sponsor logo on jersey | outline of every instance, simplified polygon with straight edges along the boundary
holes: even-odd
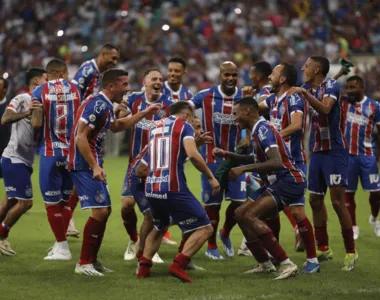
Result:
[[[266,135],[268,131],[268,129],[264,127],[260,127],[258,130],[258,136],[261,141],[265,140],[266,139]]]
[[[45,94],[45,99],[51,101],[72,101],[77,99],[78,98],[76,93],[69,93],[65,94],[61,93],[60,94],[48,93],[50,94]]]
[[[53,147],[55,148],[59,148],[61,149],[70,147],[68,145],[68,144],[61,142],[53,142]],[[60,161],[56,162],[56,165],[59,166],[64,166],[65,164],[65,162],[58,162]]]
[[[156,183],[169,182],[169,177],[167,174],[166,176],[158,177],[148,177],[146,180],[147,183]]]
[[[162,194],[149,193],[145,193],[145,196],[148,198],[164,199],[167,199],[167,195],[166,193]]]
[[[139,121],[136,125],[137,128],[140,128],[144,130],[149,130],[152,126],[154,122],[150,120],[143,119]]]
[[[235,124],[235,119],[234,115],[230,114],[224,114],[219,112],[215,112],[213,115],[213,119],[215,123],[224,124]]]
[[[63,190],[63,194],[65,195],[69,195],[70,196],[72,192],[72,190]]]
[[[103,110],[107,107],[107,105],[104,101],[100,100],[97,100],[94,108],[94,111],[99,114]]]
[[[66,165],[66,161],[57,161],[56,164],[57,167],[65,167]]]
[[[84,67],[82,73],[84,77],[88,77],[93,71],[95,69],[91,66],[87,66],[89,67]]]
[[[179,221],[179,225],[186,226],[186,225],[190,225],[197,222],[198,220],[198,218],[193,217],[188,219],[187,219],[183,221]]]
[[[79,196],[79,201],[84,201],[89,200],[89,197],[86,195],[82,196]]]
[[[5,189],[6,192],[16,192],[17,190],[15,187],[11,186],[6,186]]]
[[[47,191],[45,192],[45,196],[57,196],[61,194],[61,191],[57,190],[58,191]]]

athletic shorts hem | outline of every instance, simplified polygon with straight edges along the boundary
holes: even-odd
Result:
[[[320,195],[326,196],[325,195],[325,193],[321,192],[317,192],[310,190],[309,189],[309,193]]]
[[[150,208],[148,208],[143,211],[140,212],[143,214],[144,214],[149,211],[150,211]]]
[[[82,207],[81,209],[83,210],[95,208],[107,208],[112,206],[110,205],[106,206],[90,206]]]
[[[375,192],[380,191],[380,189],[372,189],[374,190],[367,189],[363,189],[364,191],[369,192]]]
[[[298,203],[287,205],[284,203],[283,202],[284,206],[290,207],[291,206],[305,206],[305,204],[299,203]]]
[[[346,188],[345,192],[348,193],[354,193],[357,191],[355,190],[347,190]]]
[[[22,201],[33,201],[33,197],[31,198],[23,198],[17,197],[13,197],[8,199],[14,199]]]
[[[226,201],[243,202],[246,201],[246,198],[242,199],[237,199],[225,198]]]
[[[206,203],[208,204],[204,203],[202,204],[205,206],[214,206],[218,205],[220,206],[223,204],[221,203]]]
[[[211,225],[211,223],[208,223],[210,224],[200,226],[196,228],[191,229],[184,231],[183,230],[183,234],[190,233],[188,232],[193,232],[197,230]]]
[[[68,200],[66,200],[66,201],[62,199],[58,201],[45,201],[44,199],[44,203],[49,204],[57,204],[63,201],[68,202]]]

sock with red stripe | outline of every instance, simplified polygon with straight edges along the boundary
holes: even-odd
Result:
[[[316,248],[313,230],[313,228],[308,218],[306,216],[304,219],[297,223],[298,228],[300,236],[305,247],[306,252],[307,256],[308,259],[312,259],[317,257],[316,252]]]
[[[289,208],[285,206],[283,210],[285,214],[289,220],[292,225],[295,231],[297,228],[297,224],[291,213]]]
[[[219,215],[220,205],[207,205],[206,207],[205,205],[205,210],[210,220],[211,224],[213,228],[213,232],[211,236],[208,240],[208,249],[214,249],[218,248],[216,241],[216,237],[219,221]]]
[[[346,253],[355,253],[355,244],[353,236],[353,229],[351,228],[349,229],[342,229],[342,234],[346,251]]]
[[[97,245],[98,239],[101,236],[104,226],[103,222],[99,222],[99,221],[91,217],[89,217],[84,228],[83,237],[82,247],[81,251],[79,264],[92,264],[95,260],[95,253]]]
[[[265,233],[258,236],[258,237],[262,244],[265,249],[274,257],[276,261],[277,261],[281,263],[282,262],[289,258],[288,257],[285,251],[280,245],[276,239],[271,231],[266,233]]]
[[[67,232],[67,229],[69,225],[69,223],[72,217],[72,211],[69,202],[63,201],[60,202],[62,216],[63,218],[65,233]]]
[[[127,210],[123,208],[121,210],[123,222],[125,228],[129,236],[131,241],[135,242],[138,240],[137,223],[137,216],[134,208],[130,211]]]
[[[279,237],[281,226],[280,221],[280,217],[278,214],[275,218],[267,219],[265,221],[266,225],[271,229],[275,238],[279,241]]]
[[[237,223],[235,216],[235,213],[234,215],[237,206],[231,200],[231,202],[227,208],[226,211],[225,216],[226,214],[225,221],[225,222],[222,229],[221,234],[223,237],[228,238],[232,229]]]
[[[257,262],[261,263],[269,261],[269,257],[267,252],[265,248],[262,245],[260,240],[253,240],[255,241],[246,242],[246,245],[253,255]]]
[[[380,205],[380,198],[378,197],[378,193],[370,193],[369,200],[371,208],[371,215],[375,218],[377,218],[379,213]]]
[[[53,232],[57,242],[58,242],[66,241],[66,233],[64,219],[61,211],[61,207],[59,203],[54,205],[50,205],[46,208],[47,212],[47,215],[50,226]]]
[[[348,193],[346,192],[344,197],[345,199],[345,205],[351,217],[353,227],[357,225],[356,220],[356,205],[354,197],[355,194],[353,193]]]
[[[79,197],[77,193],[72,193],[69,199],[69,205],[71,209],[71,210],[73,213],[79,201]]]
[[[324,251],[328,250],[328,242],[327,226],[325,225],[323,226],[314,226],[316,242],[319,251]]]

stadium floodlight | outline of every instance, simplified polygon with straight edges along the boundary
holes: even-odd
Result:
[[[122,10],[120,14],[121,16],[122,17],[126,17],[128,15],[128,11],[123,10],[123,12]]]
[[[242,12],[240,8],[235,8],[235,10],[234,10],[236,14],[241,14],[241,12]]]
[[[64,31],[62,30],[58,30],[57,32],[57,36],[60,37],[64,35]]]
[[[7,73],[6,71],[3,75],[3,78],[6,79],[9,77],[8,71]]]
[[[162,30],[164,31],[168,31],[170,28],[171,27],[167,24],[165,24],[162,26]]]
[[[88,48],[88,46],[84,45],[83,47],[82,45],[81,51],[83,52],[87,52]]]

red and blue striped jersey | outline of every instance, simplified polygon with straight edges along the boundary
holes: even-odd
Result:
[[[145,189],[146,193],[169,192],[181,192],[188,191],[184,169],[184,164],[187,157],[184,145],[184,139],[194,139],[194,131],[192,126],[182,119],[173,116],[155,122],[150,132],[150,142],[148,146],[148,150],[141,162],[149,166],[149,174],[146,180]]]
[[[261,100],[261,99],[265,100],[265,98],[269,96],[270,95],[271,95],[270,89],[271,91],[271,85],[265,85],[259,92],[254,95],[254,99],[257,101]]]
[[[103,92],[90,96],[79,108],[75,121],[71,135],[71,139],[70,150],[68,158],[69,163],[68,166],[69,170],[89,170],[90,167],[78,148],[76,141],[79,123],[82,122],[88,125],[93,129],[88,137],[88,141],[90,146],[92,156],[97,161],[99,166],[103,166],[103,153],[104,141],[106,134],[110,128],[111,124],[114,120],[113,104],[112,103]]]
[[[140,178],[135,176],[137,168],[148,149],[148,145],[150,144],[147,144],[139,154],[130,162],[130,166],[128,170],[128,186],[130,186],[135,183],[140,183],[144,180]]]
[[[87,61],[82,64],[72,80],[72,82],[78,86],[82,95],[83,99],[86,99],[87,97],[100,91],[100,72],[95,59],[92,59]]]
[[[157,113],[149,117],[145,118],[141,120],[136,124],[132,128],[131,136],[130,153],[130,162],[138,155],[149,141],[149,130],[154,122],[163,118],[169,116],[169,106],[173,103],[168,96],[162,94],[160,98],[154,103],[158,103],[162,104],[161,110]],[[132,115],[144,110],[152,103],[148,102],[146,98],[145,92],[132,93],[132,94],[128,96],[128,101],[127,108]]]
[[[190,102],[197,108],[202,108],[202,121],[204,132],[210,132],[210,136],[213,138],[212,142],[201,147],[201,153],[207,163],[214,163],[223,160],[223,158],[214,158],[212,155],[212,150],[216,147],[220,148],[226,151],[234,152],[237,144],[240,138],[240,133],[233,114],[233,105],[242,98],[242,94],[241,89],[235,87],[235,93],[229,97],[222,92],[220,85],[198,92]]]
[[[333,79],[327,78],[315,89],[310,88],[309,84],[304,84],[303,87],[307,89],[314,97],[321,101],[326,97],[332,98],[336,101],[332,109],[328,115],[322,115],[316,112],[314,108],[310,106],[311,118],[311,122],[310,145],[309,149],[315,152],[330,150],[346,149],[348,146],[344,136],[345,128],[345,119],[343,114],[342,101],[340,94],[340,84]]]
[[[295,166],[295,164],[285,143],[280,134],[272,124],[264,119],[261,118],[253,127],[252,132],[251,140],[253,147],[253,153],[255,162],[264,162],[268,160],[266,153],[272,148],[279,148],[283,166],[282,168],[273,172],[265,174],[260,174],[260,176],[266,183],[270,185],[279,180],[288,179],[294,180],[296,182],[306,182],[305,174]]]
[[[63,79],[52,80],[36,88],[32,93],[32,101],[35,100],[39,101],[43,106],[44,118],[43,125],[40,131],[38,144],[39,154],[45,156],[67,156],[69,151],[70,137],[76,115],[81,102],[81,95],[77,87],[73,84]]]
[[[350,103],[347,99],[343,98],[343,110],[346,117],[346,122],[345,135],[349,149],[349,154],[354,155],[358,155],[375,156],[375,146],[374,129],[376,125],[380,125],[380,105],[375,101],[365,96],[361,101],[354,104]]]
[[[177,91],[173,91],[170,87],[167,81],[165,81],[163,85],[162,91],[164,95],[168,96],[173,102],[176,102],[180,100],[190,100],[193,96],[193,94],[185,87],[181,84],[179,90]]]
[[[286,92],[278,98],[275,94],[272,94],[263,101],[266,107],[268,107],[270,111],[270,121],[279,132],[284,129],[291,125],[291,117],[293,113],[300,112],[303,114],[303,126],[304,126],[306,114],[304,113],[305,109],[304,101],[301,95],[297,94],[294,94],[289,97],[286,97]],[[288,147],[288,148],[293,159],[296,163],[306,163],[306,157],[304,151],[303,139],[304,137],[304,127],[301,128],[303,129],[298,131],[292,135],[287,137],[282,137]]]

